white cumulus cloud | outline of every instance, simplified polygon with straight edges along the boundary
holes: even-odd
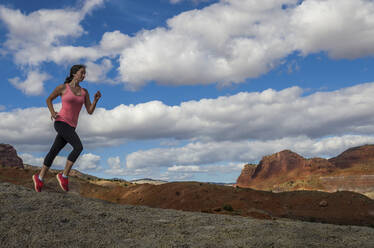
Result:
[[[103,168],[100,165],[100,161],[101,157],[97,155],[90,153],[86,153],[84,154],[79,156],[77,161],[76,162],[76,166],[75,168],[81,171],[86,171],[99,170]]]
[[[168,171],[175,172],[204,172],[204,170],[200,170],[202,169],[198,166],[194,165],[190,165],[180,166],[175,165],[173,166],[168,168]]]
[[[203,2],[210,2],[215,0],[170,0],[168,1],[172,4],[176,4],[180,3],[184,1],[190,1],[194,3],[195,4],[197,4]]]
[[[8,29],[7,39],[4,44],[7,49],[14,54],[15,62],[22,65],[37,65],[42,62],[47,61],[53,61],[58,62],[65,59],[78,59],[88,52],[92,53],[95,50],[83,51],[90,48],[75,48],[67,46],[63,47],[64,39],[69,37],[76,38],[86,33],[80,23],[88,13],[90,13],[94,8],[103,4],[104,0],[85,0],[81,9],[76,10],[72,8],[66,9],[43,9],[32,12],[26,15],[19,10],[10,9],[0,4],[0,20],[2,20]],[[70,57],[66,57],[65,53],[70,55]],[[80,52],[81,51],[80,55],[75,54]]]
[[[313,139],[303,136],[291,138],[286,138],[263,141],[258,140],[234,142],[230,141],[220,142],[195,142],[179,148],[155,148],[131,153],[126,158],[126,166],[132,169],[167,167],[169,172],[211,172],[219,170],[228,172],[228,169],[240,170],[239,164],[254,163],[260,160],[263,156],[284,150],[289,149],[306,157],[330,157],[335,156],[347,149],[356,146],[367,144],[372,144],[374,141],[374,136],[349,135],[338,136],[319,139]],[[216,164],[221,163],[232,164],[229,166]]]
[[[78,158],[76,162],[73,166],[73,169],[76,169],[80,171],[98,171],[102,169],[100,162],[101,157],[97,155],[90,153],[84,153],[86,154],[81,154]],[[22,159],[24,164],[27,164],[37,166],[42,166],[44,161],[44,157],[36,157],[33,155],[29,153],[22,153],[19,155]],[[58,155],[54,160],[51,166],[51,168],[63,169],[65,166],[67,158],[63,156]]]
[[[101,63],[102,64],[96,64],[92,62],[87,62],[86,65],[86,77],[85,79],[90,82],[102,83],[107,82],[113,82],[113,80],[108,79],[106,75],[112,68],[112,64],[110,60],[108,59],[103,59]]]
[[[50,76],[49,75],[45,73],[41,73],[37,71],[29,71],[26,79],[23,81],[18,77],[13,78],[9,79],[12,85],[21,90],[27,95],[41,95],[44,91],[44,82],[50,78]]]
[[[3,52],[12,54],[17,65],[21,65],[23,70],[28,72],[28,78],[22,83],[18,77],[9,80],[12,84],[23,92],[28,95],[40,95],[43,91],[43,81],[48,79],[47,74],[35,71],[43,62],[52,62],[59,64],[76,62],[84,58],[91,60],[95,60],[101,57],[100,49],[93,47],[72,46],[67,43],[68,38],[78,38],[86,32],[80,24],[86,15],[91,13],[93,9],[103,4],[104,0],[85,0],[82,7],[79,9],[68,8],[64,9],[42,9],[26,14],[23,13],[19,10],[13,9],[0,5],[0,19],[5,25],[9,31],[7,34],[7,40],[1,45],[4,47]]]
[[[296,52],[303,56],[319,52],[325,52],[332,58],[346,58],[350,59],[374,55],[374,2],[365,0],[306,0],[301,2],[297,0],[267,1],[243,0],[222,0],[203,8],[183,12],[167,20],[167,26],[155,28],[151,30],[142,30],[131,36],[123,33],[119,30],[104,33],[97,45],[87,47],[69,44],[69,40],[78,38],[87,32],[80,23],[90,12],[105,2],[100,0],[83,1],[83,7],[76,9],[41,9],[28,14],[0,5],[0,17],[9,31],[3,48],[14,55],[15,62],[20,65],[39,65],[45,62],[53,62],[59,64],[84,60],[90,63],[105,58],[103,74],[107,68],[109,59],[119,59],[119,79],[130,89],[138,89],[152,80],[160,84],[179,85],[189,85],[217,83],[223,85],[242,82],[249,78],[255,78],[274,68],[287,56]],[[92,77],[93,81],[101,79],[98,75]]]
[[[112,176],[118,177],[122,176],[129,177],[133,176],[138,177],[140,176],[142,178],[149,177],[153,177],[157,174],[153,171],[148,168],[137,168],[133,169],[129,168],[124,165],[121,164],[121,160],[119,156],[115,156],[117,157],[109,157],[107,160],[108,169],[104,170],[105,173]]]
[[[371,96],[374,92],[374,84],[368,83],[330,92],[319,92],[306,96],[302,95],[303,91],[298,87],[293,87],[278,91],[270,89],[260,92],[242,92],[232,96],[226,96],[215,99],[202,99],[198,101],[188,101],[175,106],[168,106],[159,101],[155,101],[134,105],[121,105],[109,110],[98,108],[93,116],[83,115],[81,121],[86,128],[81,131],[88,135],[94,133],[99,136],[115,139],[147,139],[170,138],[181,140],[186,139],[219,140],[235,140],[258,139],[262,140],[286,137],[294,137],[302,135],[315,138],[331,135],[341,135],[347,133],[370,135],[374,130],[372,111],[373,100]]]
[[[373,1],[359,0],[328,0],[324,1],[316,0],[307,0],[299,4],[297,0],[278,1],[230,0],[222,0],[203,9],[184,12],[168,20],[166,28],[158,28],[151,30],[139,32],[133,39],[131,45],[125,48],[121,54],[119,70],[123,81],[131,88],[139,88],[150,81],[155,80],[161,84],[182,85],[208,84],[215,83],[226,84],[243,82],[246,78],[253,78],[265,73],[275,67],[281,60],[291,53],[300,51],[302,55],[324,51],[334,58],[355,58],[369,55],[373,55],[374,5]]]
[[[120,176],[124,176],[128,174],[128,170],[125,168],[121,166],[121,161],[119,156],[115,156],[117,157],[110,157],[107,159],[107,163],[109,167],[109,169],[105,170],[105,174],[106,173],[110,175]]]
[[[163,143],[167,140],[191,140],[209,142],[260,140],[262,141],[303,136],[314,139],[330,136],[341,136],[346,134],[370,136],[374,131],[374,118],[372,114],[374,83],[367,83],[329,92],[317,92],[306,96],[302,95],[302,89],[298,87],[293,87],[278,91],[271,89],[260,92],[243,92],[230,96],[219,97],[215,99],[202,99],[198,101],[189,101],[173,106],[166,105],[159,101],[154,101],[133,105],[119,105],[112,109],[107,109],[98,107],[93,115],[88,115],[83,107],[76,131],[87,148],[119,145],[130,140],[143,140],[162,139]],[[51,121],[48,109],[44,108],[26,108],[0,112],[0,140],[11,144],[20,146],[27,150],[40,146],[48,147],[56,134]],[[60,111],[61,104],[55,104],[55,110]],[[28,123],[28,128],[24,128],[18,123]]]
[[[290,24],[296,35],[294,35],[296,47],[302,51],[305,55],[321,51],[326,51],[331,57],[336,59],[345,58],[352,59],[374,54],[374,48],[372,45],[374,41],[374,2],[363,0],[330,0],[326,1],[316,0],[309,0],[304,2],[293,11],[293,13]]]
[[[42,166],[44,161],[44,157],[35,157],[34,155],[27,153],[23,153],[19,155],[22,159],[24,164],[27,164],[35,166]],[[51,168],[55,168],[60,169],[64,168],[66,163],[66,157],[62,156],[56,156],[56,157],[54,160],[52,166],[51,164]]]

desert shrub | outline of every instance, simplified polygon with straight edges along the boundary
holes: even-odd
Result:
[[[223,207],[224,210],[229,211],[233,211],[233,207],[229,204],[225,204]]]
[[[317,222],[317,219],[314,217],[310,217],[308,220],[308,221],[313,222]]]

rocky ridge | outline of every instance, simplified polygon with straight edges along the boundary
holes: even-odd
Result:
[[[374,192],[374,145],[364,145],[366,146],[356,147],[349,149],[338,156],[330,159],[316,158],[307,159],[289,150],[285,150],[265,157],[260,161],[258,165],[245,165],[241,173],[236,182],[236,186],[243,187],[250,187],[255,189],[270,190],[278,192],[294,190],[321,190],[329,192],[333,192],[339,190],[350,190],[371,196]],[[348,178],[351,180],[343,180]]]

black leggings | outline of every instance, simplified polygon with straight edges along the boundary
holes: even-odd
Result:
[[[82,151],[83,147],[79,137],[75,131],[75,128],[62,121],[54,121],[54,127],[57,132],[58,133],[52,146],[49,152],[46,156],[44,160],[44,166],[51,167],[53,161],[57,155],[61,150],[67,143],[71,144],[73,147],[73,151],[68,155],[68,160],[74,163]]]

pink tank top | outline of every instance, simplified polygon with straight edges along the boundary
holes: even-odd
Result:
[[[77,126],[79,114],[83,104],[85,100],[85,92],[81,87],[81,95],[79,96],[75,95],[70,88],[70,84],[67,84],[65,93],[61,96],[62,100],[62,107],[58,114],[57,119],[56,117],[55,121],[62,121],[68,124],[73,127]]]

